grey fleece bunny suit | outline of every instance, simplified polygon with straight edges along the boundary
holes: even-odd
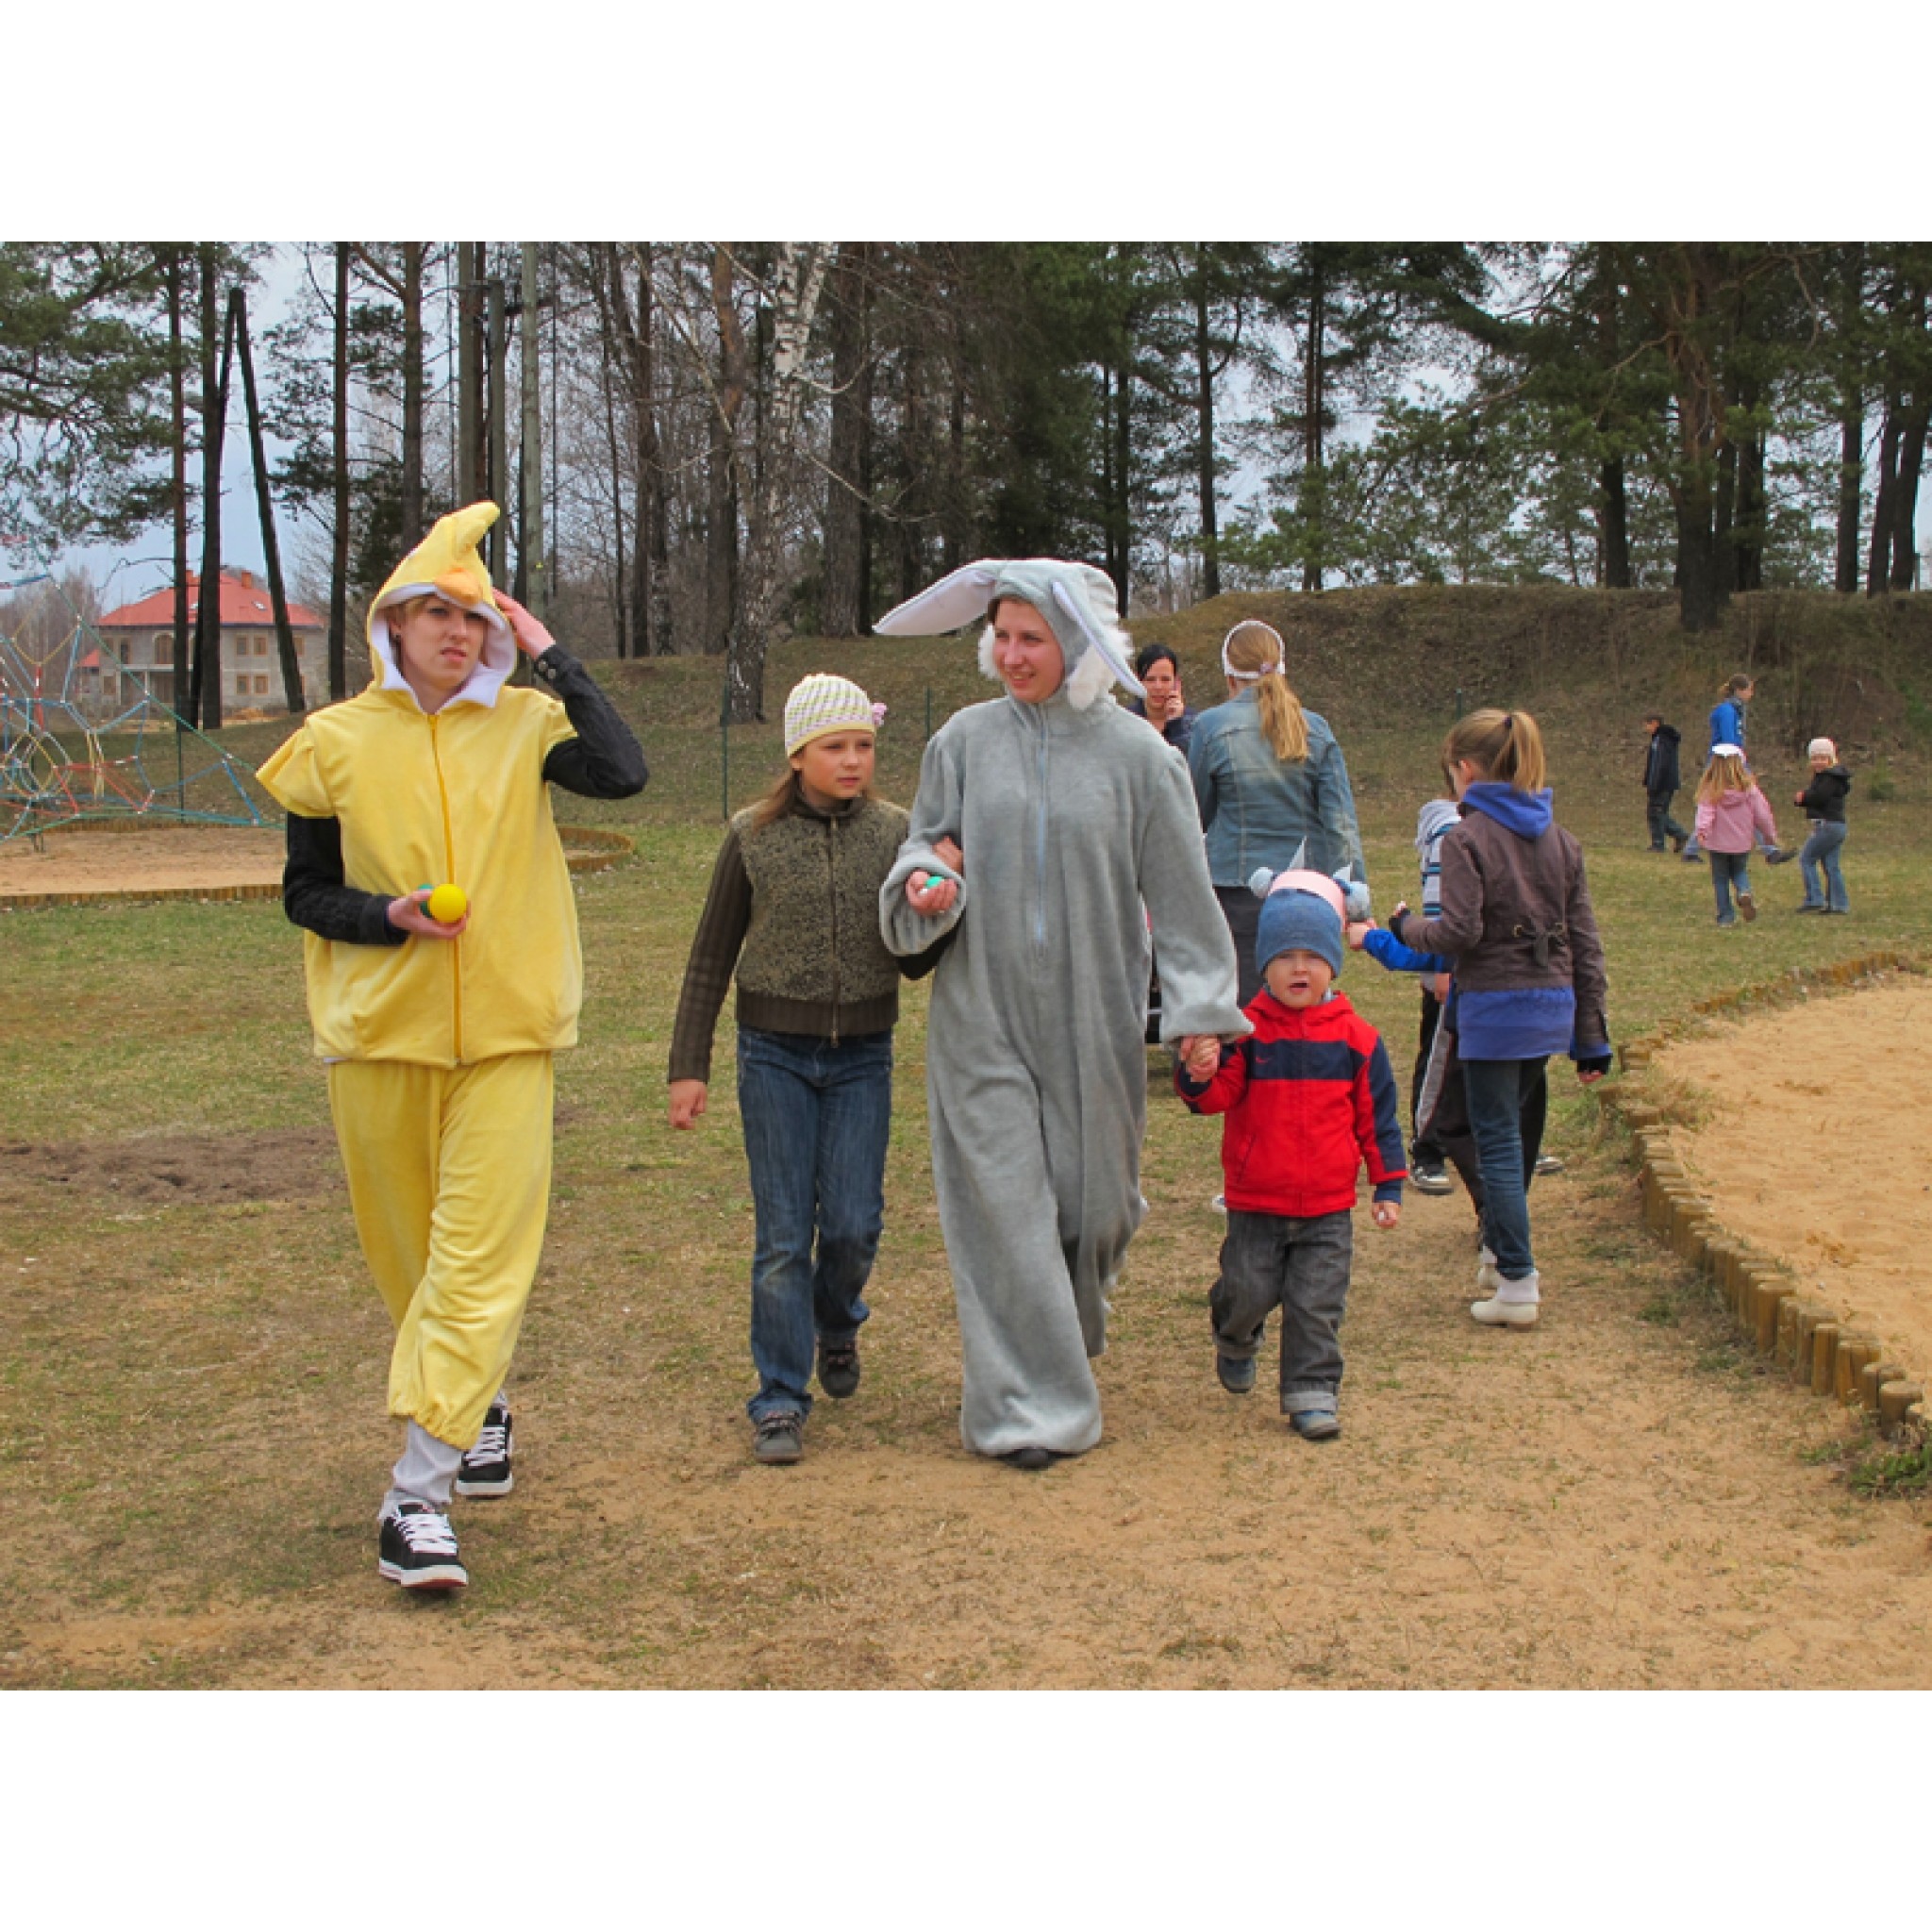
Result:
[[[894,954],[915,955],[955,925],[958,936],[935,974],[926,1052],[934,1179],[958,1301],[963,1357],[961,1434],[967,1448],[992,1457],[1028,1446],[1074,1455],[1098,1442],[1102,1412],[1089,1358],[1103,1351],[1108,1295],[1146,1207],[1137,1183],[1147,1101],[1142,1023],[1149,974],[1149,918],[1161,969],[1163,1040],[1199,1033],[1244,1036],[1232,946],[1211,888],[1185,760],[1111,698],[1108,673],[1128,682],[1108,580],[1085,566],[1038,561],[968,566],[996,577],[961,592],[982,611],[996,595],[1034,604],[1054,626],[1068,670],[1060,687],[1039,705],[1006,696],[956,713],[928,744],[908,838],[881,891],[882,933]],[[963,889],[948,912],[924,917],[906,903],[905,884],[913,872],[946,873],[933,848],[949,834],[963,851]],[[917,635],[958,625],[938,623],[931,591],[875,626]]]

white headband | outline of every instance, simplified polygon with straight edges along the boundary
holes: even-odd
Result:
[[[1285,643],[1273,627],[1258,620],[1244,620],[1242,624],[1237,625],[1224,637],[1221,654],[1221,663],[1225,676],[1232,681],[1254,682],[1268,675],[1282,673],[1285,662]],[[1274,662],[1257,671],[1236,670],[1231,664],[1228,656],[1228,644],[1236,631],[1244,628],[1259,628],[1274,640],[1278,654]]]

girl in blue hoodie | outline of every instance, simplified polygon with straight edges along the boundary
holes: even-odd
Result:
[[[1407,947],[1454,958],[1461,1060],[1471,1125],[1479,1154],[1484,1190],[1484,1247],[1472,1315],[1484,1325],[1528,1327],[1539,1319],[1541,1278],[1532,1255],[1526,1198],[1535,1155],[1524,1133],[1524,1115],[1552,1053],[1568,1052],[1588,1085],[1609,1068],[1603,955],[1577,841],[1554,822],[1541,734],[1528,713],[1485,708],[1460,720],[1445,740],[1442,755],[1462,808],[1461,821],[1441,844],[1441,915],[1427,921],[1398,906],[1390,928]]]

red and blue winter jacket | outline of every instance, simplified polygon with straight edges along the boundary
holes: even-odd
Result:
[[[1245,1009],[1256,1029],[1248,1039],[1223,1047],[1220,1069],[1205,1084],[1192,1081],[1183,1064],[1176,1067],[1175,1089],[1194,1114],[1224,1114],[1223,1158],[1227,1207],[1232,1210],[1307,1218],[1353,1209],[1359,1168],[1365,1161],[1376,1200],[1400,1200],[1407,1172],[1393,1071],[1380,1037],[1340,992],[1314,1007],[1292,1010],[1264,989]]]

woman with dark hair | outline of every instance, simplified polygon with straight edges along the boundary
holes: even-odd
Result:
[[[1168,743],[1184,753],[1188,750],[1197,712],[1184,704],[1178,659],[1171,647],[1158,643],[1144,646],[1137,655],[1133,665],[1145,695],[1127,704],[1130,713],[1146,719],[1159,729]]]
[[[1247,621],[1231,628],[1221,652],[1228,701],[1199,714],[1191,737],[1189,761],[1213,885],[1234,943],[1241,975],[1240,1001],[1244,1008],[1259,993],[1260,978],[1253,955],[1260,903],[1249,886],[1253,874],[1263,867],[1272,874],[1302,866],[1329,876],[1346,871],[1366,885],[1366,868],[1345,759],[1325,719],[1303,708],[1285,676],[1285,647],[1280,635],[1265,623]]]

